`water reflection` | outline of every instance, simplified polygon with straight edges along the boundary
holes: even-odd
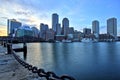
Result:
[[[120,74],[119,69],[120,71],[120,55],[119,51],[120,47],[120,43],[33,43],[35,44],[31,43],[33,44],[28,44],[28,53],[27,61],[34,65],[39,66],[37,67],[43,68],[47,71],[53,71],[59,75],[64,74],[68,74],[75,77],[78,80],[113,80],[120,79],[119,74]]]
[[[39,67],[39,66],[43,64],[43,57],[41,55],[39,47],[40,44],[34,43],[36,44],[28,43],[27,46],[28,50],[28,54],[26,55],[28,55],[27,60],[28,62]]]

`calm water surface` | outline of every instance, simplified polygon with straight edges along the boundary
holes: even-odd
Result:
[[[80,43],[74,42],[76,43],[31,43],[27,44],[28,46],[27,62],[28,62],[40,68],[46,69],[44,70],[47,71],[53,71],[58,75],[67,74],[74,77],[77,80],[120,80],[120,42],[106,43],[102,42],[96,43]]]

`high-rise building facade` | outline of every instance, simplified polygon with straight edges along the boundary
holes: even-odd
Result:
[[[57,27],[56,31],[56,35],[61,35],[61,29],[62,31],[61,26],[61,24],[57,24],[57,25],[56,29]]]
[[[57,29],[57,25],[59,22],[59,18],[58,14],[54,13],[53,15],[52,13],[52,28],[56,33]]]
[[[17,21],[14,19],[8,19],[7,22],[7,33],[10,37],[11,36],[15,33],[15,30],[22,26],[22,23]]]
[[[34,34],[32,29],[27,25],[24,25],[20,27],[16,30],[16,35],[15,33],[16,37],[29,37],[27,36],[32,37],[34,37]]]
[[[40,31],[44,31],[48,30],[48,25],[46,24],[41,23],[40,26]]]
[[[92,22],[92,33],[96,36],[94,37],[99,38],[99,21],[95,20]]]
[[[71,27],[69,29],[69,34],[74,34],[74,29],[75,28]]]
[[[35,27],[30,28],[32,29],[33,33],[33,37],[34,37],[38,38],[39,30]]]
[[[107,20],[107,34],[112,35],[115,39],[117,36],[117,19],[115,18],[111,18]]]
[[[91,29],[87,28],[85,28],[84,27],[83,32],[85,35],[90,35],[91,33]]]
[[[54,40],[54,33],[55,33],[52,29],[48,29],[46,32],[46,41],[53,40]]]
[[[46,31],[49,29],[47,24],[45,24],[41,23],[40,26],[40,38],[44,39],[45,41],[46,39]]]
[[[69,22],[68,18],[63,18],[62,23],[62,29],[63,27],[62,31],[63,29],[63,34],[66,35],[69,33]]]

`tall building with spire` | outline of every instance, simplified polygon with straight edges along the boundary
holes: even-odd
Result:
[[[52,14],[52,28],[55,32],[55,34],[57,30],[57,26],[59,22],[59,17],[57,13],[53,13],[55,14]]]
[[[117,19],[115,18],[111,18],[107,20],[107,34],[109,34],[113,36],[115,38],[117,38]]]
[[[94,37],[99,38],[99,21],[95,20],[92,22],[92,33],[96,36]]]

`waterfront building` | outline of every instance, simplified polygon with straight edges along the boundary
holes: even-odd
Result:
[[[56,35],[61,35],[61,33],[62,27],[61,29],[61,24],[57,24],[57,25],[56,29],[57,27],[56,31]]]
[[[73,40],[73,34],[68,34],[67,37],[68,40]]]
[[[74,34],[74,28],[73,27],[69,27],[69,34]]]
[[[48,30],[48,25],[43,23],[41,23],[40,26],[40,31],[44,31]]]
[[[46,31],[49,29],[47,24],[45,24],[41,23],[40,26],[40,38],[44,39],[45,41],[46,39]]]
[[[80,41],[82,36],[82,32],[80,32],[76,30],[75,31],[73,35],[73,41]]]
[[[62,26],[63,30],[62,28],[63,32],[63,36],[64,34],[66,36],[69,32],[69,22],[68,18],[63,18],[62,22]]]
[[[91,29],[89,28],[85,28],[84,27],[83,32],[85,35],[90,35],[91,33]]]
[[[54,13],[53,15],[52,13],[52,28],[54,31],[55,33],[57,30],[57,26],[59,22],[59,18],[58,14]]]
[[[99,38],[99,21],[95,20],[92,22],[92,30],[93,36],[94,34],[97,39]]]
[[[64,35],[55,35],[55,40],[57,41],[61,41],[66,39],[66,36]]]
[[[74,30],[74,28],[73,27],[69,27],[67,37],[68,40],[73,40]]]
[[[106,41],[104,42],[108,41],[107,42],[115,41],[114,38],[114,36],[107,34],[100,34],[99,37],[99,41]]]
[[[15,19],[8,19],[7,22],[7,32],[8,36],[12,36],[12,38],[15,33],[15,29],[16,31],[22,24],[23,23],[19,22]]]
[[[107,34],[112,35],[116,40],[117,36],[117,19],[115,18],[111,18],[107,20]]]
[[[53,41],[54,39],[55,32],[51,29],[48,29],[46,32],[46,36],[45,40],[48,41]]]
[[[23,26],[18,28],[15,33],[16,37],[25,37],[25,36],[29,37],[33,37],[33,32],[31,28],[27,25],[23,25]]]
[[[32,29],[33,33],[33,37],[34,37],[38,38],[39,30],[35,27],[30,28]]]

